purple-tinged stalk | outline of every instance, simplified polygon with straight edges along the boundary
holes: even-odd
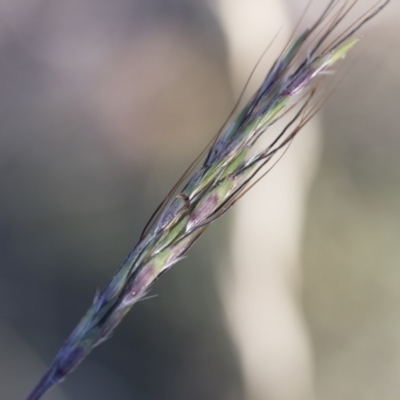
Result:
[[[352,37],[362,26],[384,8],[391,0],[380,0],[358,20],[349,26],[330,43],[325,43],[359,0],[331,0],[317,21],[294,40],[290,41],[267,75],[262,85],[235,119],[225,125],[199,157],[185,173],[158,208],[149,221],[136,245],[104,290],[96,295],[92,305],[58,353],[49,369],[27,400],[38,400],[52,387],[61,381],[83,361],[93,348],[107,339],[133,305],[147,293],[151,285],[159,276],[182,258],[188,250],[209,225],[223,214],[269,170],[264,168],[278,155],[285,151],[302,127],[315,115],[326,97],[321,96],[320,86],[321,80],[339,60],[343,59],[360,39]],[[294,114],[291,120],[266,148],[251,157],[249,153],[255,143],[266,130],[283,116],[290,112]]]

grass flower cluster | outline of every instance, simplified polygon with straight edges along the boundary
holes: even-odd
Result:
[[[354,33],[388,4],[389,0],[379,1],[355,22],[336,33],[338,27],[358,1],[331,0],[312,27],[293,37],[271,68],[261,86],[242,110],[234,117],[234,113],[209,145],[189,168],[160,205],[143,231],[136,245],[105,288],[95,296],[93,303],[58,353],[47,372],[26,400],[38,400],[52,387],[61,381],[85,359],[93,348],[107,339],[135,303],[145,295],[155,280],[183,257],[196,240],[210,224],[222,215],[263,176],[272,168],[300,130],[318,112],[328,94],[321,89],[324,78],[332,71],[332,67],[348,53],[359,40]],[[284,115],[289,114],[293,116],[279,134],[262,150],[254,154],[253,146],[264,133]]]

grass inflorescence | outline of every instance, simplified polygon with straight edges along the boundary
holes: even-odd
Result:
[[[37,400],[52,387],[62,380],[83,361],[93,348],[106,340],[134,304],[146,294],[155,280],[183,257],[196,240],[210,224],[222,215],[263,176],[272,168],[300,130],[319,110],[327,97],[320,85],[333,66],[347,54],[360,39],[353,35],[388,4],[389,0],[379,1],[355,22],[336,33],[343,20],[359,0],[331,0],[313,26],[297,36],[294,35],[271,68],[261,86],[246,105],[235,117],[231,117],[207,147],[188,169],[156,210],[143,231],[136,245],[105,288],[96,295],[92,305],[58,353],[47,372],[27,400]],[[255,154],[250,152],[259,138],[283,116],[290,113],[292,117],[279,134],[264,148]]]

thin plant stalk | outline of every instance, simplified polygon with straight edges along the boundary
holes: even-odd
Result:
[[[337,32],[339,25],[359,0],[331,0],[312,27],[293,37],[271,68],[261,86],[235,118],[230,118],[204,151],[188,169],[153,214],[143,231],[136,245],[105,288],[96,294],[92,305],[59,351],[46,373],[26,400],[38,400],[51,388],[60,382],[83,361],[96,346],[107,340],[133,305],[147,293],[155,280],[183,257],[189,249],[210,224],[221,216],[274,166],[300,130],[319,110],[328,95],[322,90],[324,78],[332,72],[332,67],[345,56],[360,40],[353,35],[388,4],[390,0],[380,0],[352,24]],[[254,155],[251,151],[255,143],[270,127],[288,113],[292,113],[292,118],[278,135],[263,149]]]

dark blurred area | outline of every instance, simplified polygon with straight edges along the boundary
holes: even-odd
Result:
[[[55,0],[0,0],[0,324],[0,399],[24,399],[90,304],[97,288],[103,287],[135,243],[151,213],[183,171],[216,132],[234,104],[225,40],[214,2],[203,0]],[[322,114],[324,143],[319,172],[311,193],[305,221],[302,280],[304,308],[314,351],[316,399],[396,400],[400,389],[400,314],[399,276],[400,198],[399,76],[399,9],[397,2],[387,17],[366,31],[374,40],[359,55]],[[88,399],[173,400],[251,400],[244,395],[240,361],[228,328],[216,278],[218,255],[229,251],[230,216],[214,225],[190,252],[188,257],[156,283],[149,299],[136,305],[110,340],[95,350],[67,381],[46,396],[46,400]],[[285,2],[292,13],[292,26],[298,15],[299,2]]]
[[[0,179],[1,183],[0,210],[1,381],[0,398],[5,399],[23,399],[91,302],[96,289],[104,285],[132,247],[151,212],[180,174],[218,128],[232,103],[224,70],[225,60],[223,39],[214,15],[203,1],[48,1],[2,1],[0,30],[1,134]],[[109,343],[100,347],[62,387],[63,397],[56,390],[46,398],[97,399],[240,399],[240,382],[238,368],[229,338],[226,334],[212,273],[211,253],[218,247],[212,244],[225,228],[220,225],[191,252],[191,257],[154,287],[156,297],[138,305]]]

